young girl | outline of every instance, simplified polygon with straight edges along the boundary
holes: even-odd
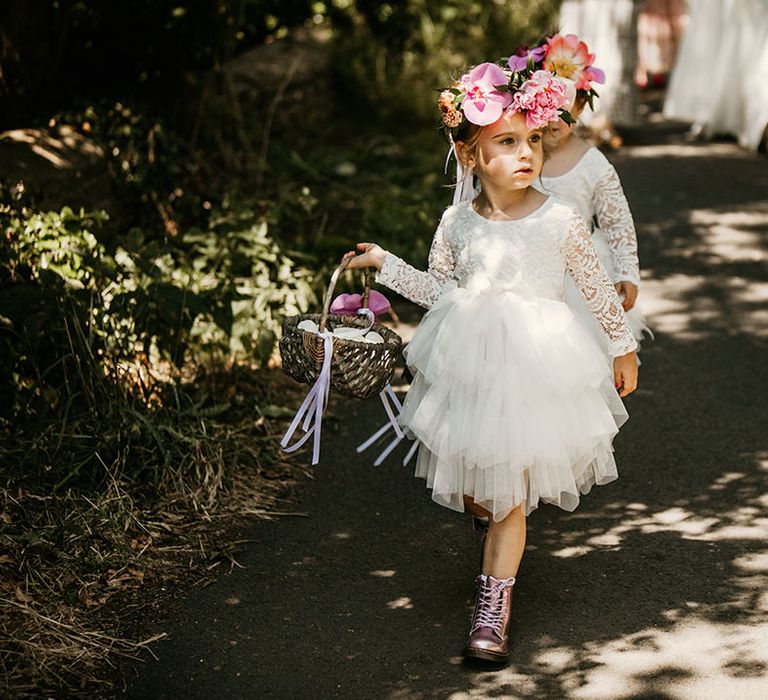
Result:
[[[532,186],[546,194],[554,194],[576,207],[588,223],[597,222],[592,234],[592,240],[601,261],[623,299],[623,306],[635,338],[640,341],[644,333],[650,333],[642,314],[635,306],[640,278],[636,235],[632,216],[617,173],[612,165],[600,151],[586,142],[574,132],[574,125],[560,120],[549,124],[544,131],[544,144],[547,154],[541,176]],[[569,110],[574,120],[578,119],[587,104],[596,94],[592,89],[592,79],[602,80],[602,73],[593,68],[594,55],[589,54],[585,44],[572,35],[565,37],[554,35],[541,47],[547,52],[542,58],[543,67],[556,62],[559,69],[575,81],[577,88],[575,101]],[[608,348],[602,332],[572,281],[567,278],[564,299],[607,352]],[[565,48],[568,44],[568,39],[576,54],[576,60],[570,59]],[[578,64],[578,55],[588,57],[585,63]]]
[[[637,379],[636,342],[627,326],[621,303],[591,244],[589,231],[579,213],[557,198],[540,193],[531,186],[540,173],[543,160],[542,128],[574,98],[565,82],[544,71],[507,74],[490,62],[476,67],[440,98],[444,121],[463,169],[480,179],[480,194],[447,208],[433,239],[427,272],[420,271],[373,243],[359,243],[349,267],[376,267],[378,281],[428,309],[405,353],[414,378],[400,417],[401,424],[421,442],[415,474],[426,479],[436,502],[462,512],[466,504],[491,518],[474,613],[465,656],[497,661],[507,660],[512,588],[525,547],[526,517],[542,500],[573,511],[582,493],[617,478],[611,443],[627,416],[619,397],[635,391]],[[567,269],[605,333],[613,358],[613,373],[605,355],[563,301],[563,280]],[[509,91],[495,90],[509,81]]]

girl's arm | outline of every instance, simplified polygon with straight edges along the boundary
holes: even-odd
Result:
[[[565,244],[565,258],[567,268],[593,314],[599,322],[610,342],[611,355],[618,357],[634,351],[637,347],[637,343],[629,328],[621,302],[607,273],[599,260],[589,234],[586,224],[580,216],[574,215],[570,222]]]
[[[616,282],[627,281],[637,286],[640,280],[637,239],[632,215],[618,175],[612,164],[606,162],[606,166],[598,179],[593,195],[593,204],[598,226],[604,233],[611,249],[616,273]]]
[[[445,237],[445,216],[436,230],[430,250],[428,271],[424,272],[411,266],[398,257],[372,244],[357,244],[364,253],[351,261],[349,267],[373,266],[378,270],[376,281],[418,304],[429,309],[440,296],[446,283],[453,278],[455,265],[452,251]]]

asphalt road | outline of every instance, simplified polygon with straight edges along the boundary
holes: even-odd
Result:
[[[587,495],[575,514],[544,506],[529,517],[529,543],[515,591],[511,663],[501,671],[463,663],[460,654],[470,618],[479,551],[467,517],[434,505],[423,483],[394,458],[377,469],[353,447],[383,419],[376,401],[344,403],[339,422],[325,433],[322,461],[300,495],[298,509],[308,516],[255,523],[245,536],[254,540],[239,558],[244,567],[207,588],[190,590],[148,628],[170,636],[153,647],[158,659],[124,667],[125,698],[358,698],[768,698],[768,424],[766,366],[768,359],[768,158],[742,152],[734,144],[688,142],[682,129],[662,123],[633,134],[627,148],[609,156],[620,172],[638,225],[644,276],[640,299],[658,336],[644,348],[639,391],[627,401],[631,417],[616,442],[620,479]]]

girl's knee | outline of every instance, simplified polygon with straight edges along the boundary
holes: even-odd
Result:
[[[500,521],[494,521],[491,518],[491,526],[498,528],[514,527],[525,526],[526,520],[525,509],[524,504],[522,504],[515,508]]]

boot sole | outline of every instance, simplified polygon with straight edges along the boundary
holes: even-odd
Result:
[[[466,658],[470,658],[499,663],[503,663],[509,661],[509,654],[498,654],[487,650],[475,649],[470,647],[463,650],[463,654]]]

